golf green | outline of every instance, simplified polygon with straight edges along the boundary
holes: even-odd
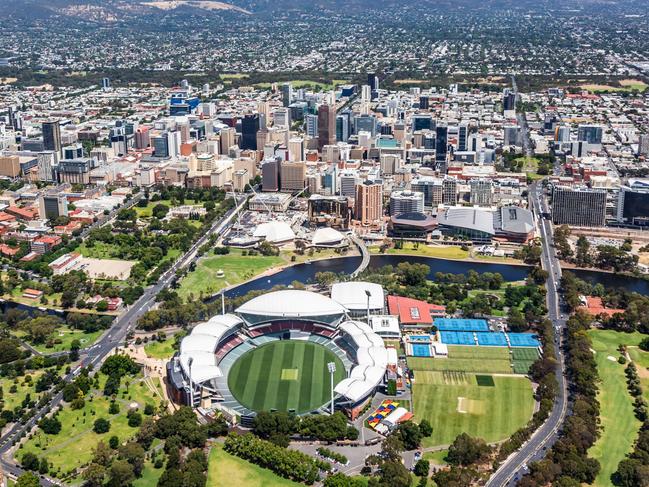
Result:
[[[244,406],[253,411],[275,410],[282,411],[294,411],[299,414],[319,408],[330,400],[330,376],[327,366],[329,362],[335,362],[334,386],[346,376],[342,361],[331,351],[321,345],[304,341],[281,340],[265,344],[246,353],[233,364],[228,376],[228,386],[234,397]]]

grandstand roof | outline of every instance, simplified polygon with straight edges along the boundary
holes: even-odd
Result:
[[[211,379],[217,378],[222,376],[222,372],[216,364],[216,357],[214,352],[193,351],[190,353],[181,353],[180,358],[180,364],[186,376],[190,376],[193,383],[201,383]],[[189,363],[191,358],[191,374]]]
[[[347,398],[353,402],[357,402],[364,398],[373,390],[376,385],[366,381],[357,379],[347,378],[336,385],[334,391],[339,394]]]
[[[383,309],[385,301],[384,292],[382,286],[376,283],[362,282],[341,282],[333,284],[331,291],[331,298],[352,311],[366,310],[368,306],[368,297],[366,292],[370,292],[369,301],[370,310]]]
[[[240,314],[261,315],[272,317],[284,317],[291,318],[308,317],[343,314],[347,311],[345,307],[333,300],[323,295],[308,291],[300,290],[282,290],[265,294],[257,297],[245,303],[235,311]]]
[[[218,343],[219,338],[209,335],[192,333],[192,334],[186,337],[182,340],[180,349],[181,353],[185,353],[190,354],[194,352],[214,352]]]

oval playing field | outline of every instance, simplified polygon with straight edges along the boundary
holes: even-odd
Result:
[[[244,406],[256,412],[274,409],[280,411],[294,411],[299,414],[314,410],[326,404],[330,399],[330,376],[326,364],[333,361],[336,365],[336,371],[334,375],[334,386],[346,376],[342,362],[335,354],[321,345],[306,341],[282,340],[265,344],[246,353],[234,363],[228,375],[228,387],[235,398]]]

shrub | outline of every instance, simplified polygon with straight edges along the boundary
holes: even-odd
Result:
[[[98,434],[102,434],[107,433],[110,429],[110,423],[107,419],[103,418],[99,418],[94,421],[93,431]]]

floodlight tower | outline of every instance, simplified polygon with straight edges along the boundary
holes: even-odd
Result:
[[[331,397],[330,414],[334,414],[334,374],[336,371],[336,364],[333,362],[329,362],[327,365],[328,370],[330,374],[331,384]]]
[[[369,326],[370,320],[370,303],[371,293],[370,291],[366,289],[365,292],[365,293],[367,297],[367,322]]]
[[[190,401],[191,407],[193,410],[194,406],[194,395],[193,390],[192,371],[193,357],[189,357],[188,362],[189,381],[190,389]]]

